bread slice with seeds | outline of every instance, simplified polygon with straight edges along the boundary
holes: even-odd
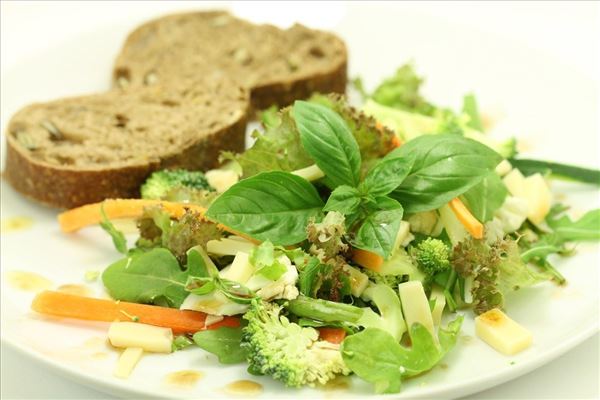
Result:
[[[242,151],[244,147],[246,122],[249,108],[249,92],[228,78],[212,74],[189,81],[172,82],[167,86],[157,85],[124,91],[117,89],[101,94],[69,98],[27,106],[12,117],[7,130],[7,156],[4,176],[17,190],[34,199],[52,206],[68,208],[112,198],[124,198],[139,197],[139,186],[151,172],[161,168],[180,167],[190,169],[207,169],[216,167],[220,150]]]
[[[188,13],[166,16],[149,22],[139,27],[129,35],[116,61],[113,76],[115,85],[122,87],[146,86],[204,75],[216,70],[237,79],[251,90],[251,102],[255,110],[267,108],[272,105],[285,106],[297,99],[309,97],[313,92],[345,92],[347,73],[347,52],[344,42],[333,34],[307,28],[298,24],[284,30],[271,25],[257,25],[234,17],[222,11]]]

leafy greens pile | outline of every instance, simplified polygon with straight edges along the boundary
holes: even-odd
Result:
[[[222,193],[215,193],[200,172],[161,172],[150,178],[143,191],[158,199],[209,205],[203,216],[189,210],[177,220],[160,206],[149,207],[138,221],[140,236],[134,248],[128,249],[126,239],[105,216],[101,224],[125,258],[107,267],[101,278],[113,299],[200,311],[214,316],[243,315],[242,327],[205,330],[177,340],[176,348],[185,348],[193,341],[225,364],[247,362],[250,374],[269,375],[291,387],[323,384],[337,376],[352,373],[373,384],[377,393],[397,393],[403,380],[432,369],[455,345],[464,316],[458,315],[444,328],[440,312],[471,309],[477,314],[503,306],[509,292],[551,280],[563,285],[566,281],[550,262],[551,256],[571,254],[573,242],[600,240],[600,210],[591,211],[576,221],[565,215],[565,206],[550,206],[528,195],[526,184],[529,175],[545,190],[543,177],[561,176],[599,185],[598,171],[540,161],[515,159],[515,140],[499,142],[487,137],[474,95],[465,96],[462,112],[440,108],[425,100],[420,91],[422,80],[407,64],[368,95],[359,83],[365,98],[364,113],[349,106],[342,97],[317,95],[279,111],[271,109],[263,113],[264,132],[255,132],[256,143],[242,154],[223,154],[241,169],[241,180]],[[531,209],[545,215],[543,222],[532,218]],[[506,178],[509,171],[516,171],[512,182]],[[411,316],[414,309],[421,310],[416,320]],[[400,287],[418,288],[403,292]]]

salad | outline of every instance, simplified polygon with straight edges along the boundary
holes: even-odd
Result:
[[[433,369],[455,346],[465,314],[474,313],[477,336],[501,353],[514,354],[527,348],[534,339],[526,328],[510,318],[504,302],[514,291],[546,282],[558,285],[569,284],[553,264],[555,257],[573,255],[575,243],[600,240],[600,210],[591,210],[576,220],[567,215],[568,206],[552,198],[548,181],[559,178],[600,185],[600,171],[518,157],[515,139],[500,141],[488,135],[474,95],[465,96],[462,111],[454,111],[431,104],[419,93],[422,80],[408,63],[368,94],[359,80],[354,81],[363,103],[354,108],[340,95],[315,95],[281,110],[272,108],[261,113],[262,129],[254,132],[255,143],[242,154],[223,153],[223,168],[210,171],[161,170],[152,174],[141,188],[141,199],[112,199],[63,212],[58,219],[64,233],[99,223],[123,256],[105,269],[100,278],[112,300],[96,299],[57,292],[41,292],[31,306],[40,313],[111,322],[108,336],[113,346],[124,348],[114,375],[127,378],[144,352],[170,353],[194,345],[214,354],[222,364],[246,363],[250,374],[267,375],[290,387],[322,385],[340,375],[354,374],[372,384],[376,393],[399,393],[404,380]],[[135,219],[140,234],[132,247],[112,221],[121,218]]]

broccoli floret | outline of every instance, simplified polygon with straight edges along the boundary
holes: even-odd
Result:
[[[438,273],[446,271],[450,268],[450,250],[444,242],[438,239],[428,238],[419,243],[411,249],[411,254],[419,269],[427,275],[432,276]]]
[[[256,298],[252,303],[250,310],[243,316],[249,323],[243,330],[241,345],[247,352],[247,358],[250,370],[263,374],[269,375],[290,387],[300,387],[306,385],[324,384],[339,374],[348,375],[350,372],[343,362],[339,349],[339,345],[317,340],[319,336],[318,331],[310,327],[302,327],[295,323],[290,322],[287,317],[281,315],[282,308],[278,304],[264,302]]]
[[[141,187],[141,196],[145,199],[165,199],[172,190],[184,187],[200,191],[210,191],[214,190],[209,184],[204,174],[198,171],[189,171],[182,169],[174,170],[163,170],[155,172],[149,177]]]

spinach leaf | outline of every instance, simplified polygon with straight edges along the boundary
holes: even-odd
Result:
[[[101,218],[100,225],[102,229],[108,233],[111,237],[114,245],[117,251],[123,254],[127,254],[127,242],[123,232],[119,231],[114,225],[107,217],[104,210],[104,206],[102,205],[100,210],[101,214]]]
[[[463,107],[462,109],[463,113],[469,116],[468,126],[480,132],[484,132],[483,126],[479,112],[478,107],[477,101],[474,94],[471,93],[464,96],[463,101]]]
[[[359,192],[366,193],[372,196],[384,196],[390,193],[400,185],[408,175],[411,170],[414,163],[414,157],[409,156],[405,158],[401,157],[395,157],[382,160],[378,163],[369,171],[364,180],[359,186]]]
[[[403,204],[406,213],[413,213],[437,209],[454,198],[464,193],[484,179],[489,172],[493,170],[502,159],[500,155],[488,147],[478,142],[458,135],[445,134],[424,135],[411,140],[385,157],[385,159],[414,156],[415,161],[408,176],[399,187],[389,195]]]
[[[403,214],[403,209],[400,203],[387,197],[376,197],[378,210],[374,210],[369,213],[362,223],[351,242],[353,246],[365,250],[371,251],[381,256],[385,259],[389,258],[393,250]]]
[[[337,211],[345,215],[351,214],[357,211],[361,202],[361,197],[359,191],[355,188],[345,185],[337,187],[331,194],[327,201],[323,211]]]
[[[169,250],[162,248],[156,248],[146,252],[137,254],[127,257],[112,264],[103,272],[102,277],[103,282],[110,295],[115,299],[137,303],[153,303],[166,301],[168,306],[178,308],[189,293],[184,289],[188,276],[187,271],[181,271],[178,261]]]
[[[310,219],[321,218],[322,201],[313,185],[304,179],[289,173],[278,171],[264,173],[242,180],[233,186],[215,200],[206,212],[207,217],[237,231],[241,232],[261,241],[270,240],[277,245],[290,245],[298,243],[306,238],[306,227]]]
[[[246,351],[240,346],[242,335],[242,328],[221,327],[213,330],[205,330],[194,333],[193,338],[194,342],[201,348],[217,356],[220,363],[225,364],[234,364],[246,361]]]
[[[324,106],[304,101],[295,101],[293,111],[303,146],[306,151],[325,174],[332,188],[343,185],[357,186],[360,177],[361,157],[357,142],[342,117],[332,110]]]
[[[342,344],[341,349],[343,359],[346,365],[361,378],[374,384],[376,393],[396,393],[400,391],[402,379],[417,375],[433,368],[454,346],[464,317],[459,316],[445,328],[441,327],[438,332],[439,347],[429,332],[423,325],[416,323],[412,324],[410,328],[410,335],[412,344],[410,348],[402,346],[387,332],[377,328],[368,328],[361,332],[347,337]]]
[[[501,207],[508,193],[508,191],[502,180],[497,173],[494,171],[488,173],[482,181],[463,194],[463,198],[468,208],[478,221],[484,223],[492,219],[495,211]]]

